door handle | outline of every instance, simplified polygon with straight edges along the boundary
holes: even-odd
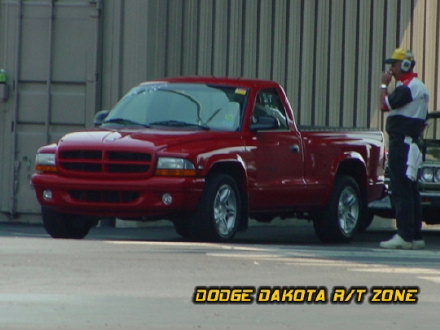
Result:
[[[297,153],[301,150],[300,149],[299,145],[295,144],[293,145],[291,145],[290,148],[291,152]]]

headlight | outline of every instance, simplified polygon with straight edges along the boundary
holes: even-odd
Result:
[[[195,176],[196,172],[194,164],[188,160],[183,158],[167,157],[159,157],[157,162],[156,175],[167,176]]]
[[[439,183],[440,181],[440,168],[436,168],[434,172],[434,182]]]
[[[425,166],[427,167],[423,167],[420,171],[420,176],[419,176],[422,181],[429,183],[439,183],[440,181],[440,168],[436,167],[431,167]]]
[[[38,153],[36,156],[36,171],[39,172],[55,172],[57,171],[56,167],[56,163],[55,154],[53,153]]]
[[[425,167],[421,169],[421,179],[426,182],[431,182],[433,181],[434,173],[433,169],[429,167]]]

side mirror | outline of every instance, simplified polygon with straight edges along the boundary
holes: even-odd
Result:
[[[101,126],[103,122],[108,115],[110,111],[108,110],[101,110],[96,113],[94,119],[94,123],[95,127],[97,127]]]
[[[279,128],[279,123],[277,119],[273,117],[269,116],[259,116],[257,122],[251,124],[250,129],[251,131],[270,130]]]

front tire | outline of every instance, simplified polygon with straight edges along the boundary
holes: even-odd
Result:
[[[223,174],[216,174],[208,178],[205,189],[193,221],[191,231],[192,237],[198,240],[221,241],[230,241],[234,236],[238,227],[242,212],[242,206],[239,189],[235,181],[231,176]]]
[[[186,239],[190,239],[192,237],[191,232],[191,224],[190,219],[186,218],[181,218],[183,219],[179,219],[173,220],[173,224],[176,232],[182,237]]]
[[[75,239],[80,239],[84,238],[92,227],[96,226],[98,220],[94,218],[90,217],[69,214],[65,214],[57,212],[48,208],[42,207],[42,213],[43,225],[50,236],[54,238]]]
[[[434,224],[440,224],[440,220],[438,214],[438,209],[437,209],[431,208],[433,209],[427,209],[423,210],[423,221],[427,224],[433,225]]]
[[[317,214],[314,220],[314,226],[315,232],[322,242],[340,243],[349,242],[353,236],[361,222],[362,210],[362,200],[358,184],[351,176],[338,176],[336,179],[330,202],[328,206]]]

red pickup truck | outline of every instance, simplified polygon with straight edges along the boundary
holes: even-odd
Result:
[[[179,234],[190,239],[201,240],[226,241],[232,239],[236,232],[247,228],[249,218],[267,222],[276,217],[298,217],[312,219],[316,233],[323,242],[347,242],[352,238],[356,230],[368,217],[368,202],[384,197],[384,154],[383,133],[375,130],[303,127],[298,130],[290,104],[282,87],[274,81],[223,78],[181,77],[143,83],[129,91],[112,110],[99,112],[95,119],[96,129],[67,134],[56,143],[40,148],[36,156],[36,171],[31,180],[38,199],[42,206],[43,225],[53,238],[83,238],[101,217],[146,221],[161,219],[171,220]]]

